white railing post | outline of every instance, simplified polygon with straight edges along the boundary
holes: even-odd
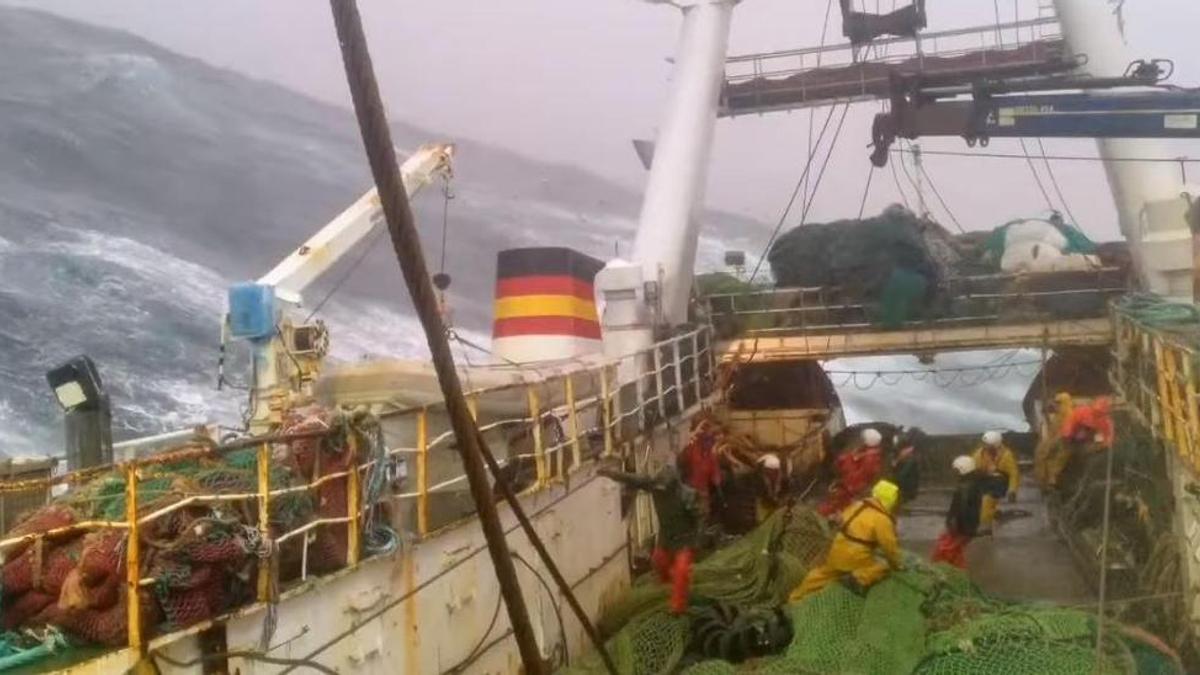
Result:
[[[686,409],[684,394],[683,373],[681,361],[681,355],[680,344],[682,337],[677,337],[672,340],[672,345],[674,365],[674,374],[675,390],[678,406],[679,415],[682,415]]]
[[[692,374],[697,406],[702,402],[702,394],[700,368],[699,334],[701,329],[698,329],[691,334],[692,362]]]
[[[663,393],[664,388],[662,374],[661,343],[657,343],[652,347],[653,353],[653,364],[655,380],[657,406],[661,421],[667,418]]]

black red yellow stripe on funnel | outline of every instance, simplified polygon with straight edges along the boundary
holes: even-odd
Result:
[[[504,250],[498,255],[493,337],[538,336],[569,336],[600,339],[600,331],[594,296],[593,278],[604,264],[600,261],[567,248],[557,247],[540,247]]]

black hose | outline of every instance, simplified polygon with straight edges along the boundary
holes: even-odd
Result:
[[[457,664],[446,671],[446,673],[458,673],[478,658],[485,643],[492,630],[495,626],[503,601],[503,596],[498,594],[495,608],[491,619],[487,628],[476,644],[464,659]]]
[[[175,668],[190,668],[205,662],[233,658],[238,658],[275,665],[296,667],[303,666],[328,675],[339,675],[336,670],[312,660],[274,657],[258,652],[242,650],[229,651],[204,654],[189,661],[178,661],[160,652],[151,652],[150,657],[152,662],[161,659]]]
[[[551,588],[542,575],[527,561],[518,554],[514,553],[513,558],[522,563],[537,579],[546,592],[551,602],[553,608],[555,612],[560,631],[560,637],[563,649],[564,659],[564,663],[570,663],[569,650],[567,644],[567,637],[565,631],[565,626],[562,615],[560,603],[557,601]]]

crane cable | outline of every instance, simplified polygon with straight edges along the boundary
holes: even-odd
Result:
[[[451,189],[449,176],[443,176],[443,198],[441,244],[439,267],[439,273],[444,273],[446,264],[448,229],[448,216],[449,204],[455,197]]]
[[[843,110],[827,151],[824,161],[813,186],[813,190],[809,198],[802,211],[800,225],[805,224],[810,210],[814,201],[826,170],[832,157],[851,103],[848,99],[843,106]]]
[[[1081,225],[1074,215],[1061,189],[1051,165],[1046,155],[1046,151],[1041,137],[1037,137],[1037,142],[1051,183],[1067,215],[1077,228]]]
[[[1050,197],[1038,173],[1026,146],[1025,138],[1019,138],[1019,140],[1025,159],[1039,190],[1041,193],[1048,207],[1052,211],[1058,211]]]
[[[922,162],[918,165],[918,169],[924,177],[930,188],[941,205],[959,231],[965,234],[966,230],[942,196],[935,183]]]
[[[826,43],[828,31],[829,21],[833,4],[833,0],[827,0],[827,5],[826,7],[820,42],[820,48],[817,53],[816,60],[816,69],[821,67],[824,53],[823,49]],[[808,124],[807,148],[810,155],[814,153],[813,138],[813,128],[814,124],[815,110],[809,109]],[[803,178],[804,192],[807,195],[809,191],[809,185],[807,175]]]
[[[911,206],[905,193],[899,178],[899,174],[896,169],[897,162],[893,161],[888,163],[890,167],[892,176],[898,193],[906,209],[911,210]],[[900,158],[900,163],[904,163],[902,154]]]
[[[869,195],[873,177],[876,168],[874,165],[870,165],[867,179],[860,205],[857,218],[862,219],[867,201]]]
[[[760,269],[763,261],[783,226],[798,196],[808,177],[816,152],[816,147],[811,147],[803,170],[779,219],[747,282],[752,284]],[[824,137],[836,108],[836,104],[830,106],[828,114],[817,140],[818,145]]]

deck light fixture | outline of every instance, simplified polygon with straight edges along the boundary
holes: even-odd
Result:
[[[111,415],[110,404],[94,362],[88,356],[82,355],[73,358],[47,372],[46,377],[56,399],[64,411],[66,456],[70,470],[106,464],[112,462]]]

